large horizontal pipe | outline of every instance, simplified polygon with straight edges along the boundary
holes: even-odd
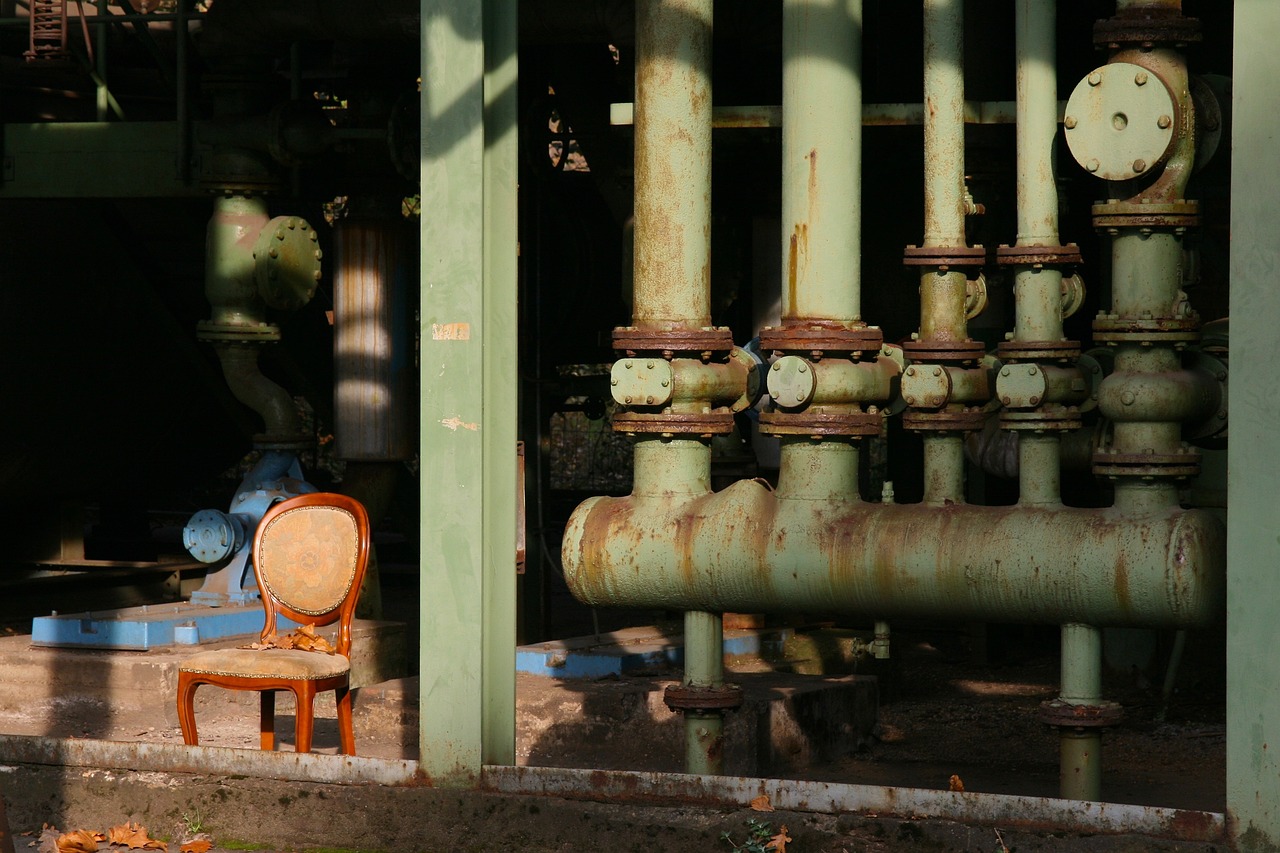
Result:
[[[886,505],[851,501],[819,501],[782,497],[755,481],[741,481],[720,492],[682,499],[668,496],[589,499],[575,511],[564,534],[564,574],[574,596],[588,604],[747,612],[822,611],[869,615],[1060,624],[1074,621],[1101,626],[1189,627],[1209,623],[1220,615],[1224,591],[1224,532],[1220,521],[1205,511],[1172,509],[1137,516],[1116,510],[1059,507]]]

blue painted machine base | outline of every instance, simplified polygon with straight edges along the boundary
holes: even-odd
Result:
[[[625,629],[593,636],[550,641],[517,647],[516,666],[518,672],[562,678],[597,678],[658,670],[681,665],[683,661],[683,635],[679,632],[665,632],[655,627]],[[754,656],[766,652],[778,652],[792,633],[791,629],[725,629],[724,634],[724,654],[728,656]]]
[[[31,645],[43,647],[69,647],[142,651],[175,644],[190,645],[240,636],[258,636],[262,631],[265,615],[261,603],[212,607],[184,602],[72,614],[55,614],[33,619]],[[283,618],[277,628],[281,632],[293,631],[299,625]]]

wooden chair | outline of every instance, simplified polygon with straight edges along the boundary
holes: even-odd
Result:
[[[195,691],[202,683],[231,689],[258,691],[261,695],[261,749],[275,749],[274,716],[276,691],[290,690],[296,698],[296,752],[310,752],[314,726],[314,697],[319,693],[335,690],[341,753],[355,755],[349,680],[352,618],[368,559],[370,533],[366,511],[359,502],[339,494],[313,492],[277,503],[266,512],[257,528],[253,543],[252,558],[266,616],[261,636],[263,644],[275,637],[280,614],[301,624],[328,625],[338,621],[336,653],[273,648],[253,649],[240,648],[203,651],[184,661],[179,668],[177,710],[185,743],[198,745],[194,708]]]

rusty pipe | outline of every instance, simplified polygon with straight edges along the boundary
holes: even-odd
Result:
[[[782,250],[783,254],[782,317],[786,319],[827,320],[850,324],[860,319],[861,42],[861,0],[783,0]]]
[[[636,16],[636,101],[633,322],[636,327],[665,330],[704,327],[710,324],[711,93],[710,67],[712,18],[712,0],[638,0]]]
[[[1219,617],[1223,599],[1223,524],[1209,512],[1156,507],[1144,512],[1056,507],[884,505],[837,499],[797,499],[745,480],[720,492],[682,500],[590,499],[575,511],[566,529],[562,553],[566,580],[577,599],[596,606],[636,606],[740,612],[804,610],[896,617],[1162,627],[1205,625]]]

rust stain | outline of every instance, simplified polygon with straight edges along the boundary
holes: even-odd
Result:
[[[787,278],[789,316],[794,316],[796,312],[798,252],[798,233],[793,233],[790,237],[790,244],[788,262],[788,280]]]

